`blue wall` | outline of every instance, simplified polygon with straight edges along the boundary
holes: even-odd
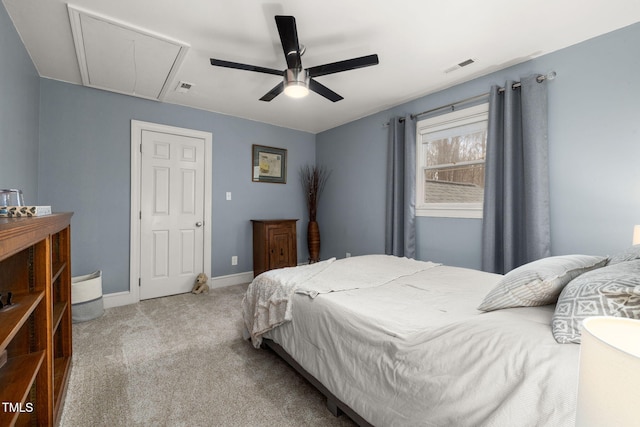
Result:
[[[552,246],[552,254],[582,253],[603,254],[612,253],[630,245],[633,225],[640,223],[640,100],[640,80],[636,77],[640,64],[637,47],[640,42],[640,23],[622,29],[416,100],[316,135],[316,157],[318,163],[326,165],[333,173],[321,201],[318,218],[322,232],[322,257],[384,252],[386,153],[388,129],[384,126],[391,117],[424,111],[487,92],[492,84],[504,85],[507,79],[517,80],[531,74],[556,71],[558,77],[548,84]],[[417,223],[417,258],[478,269],[481,264],[480,238],[481,220],[419,217]]]
[[[213,133],[213,195],[212,266],[214,277],[252,270],[250,218],[300,217],[298,239],[299,259],[306,259],[306,213],[296,170],[303,164],[317,162],[334,170],[321,200],[318,218],[322,233],[322,258],[384,252],[384,232],[387,130],[385,125],[392,116],[419,112],[487,92],[490,86],[533,73],[557,72],[557,79],[549,83],[549,127],[552,235],[552,254],[579,253],[608,254],[630,245],[632,226],[640,222],[640,101],[640,81],[634,76],[640,67],[640,56],[635,54],[640,38],[640,23],[417,100],[315,135],[233,117],[96,90],[45,79],[40,79],[4,8],[0,10],[0,187],[23,188],[27,203],[51,204],[57,211],[76,211],[73,220],[73,275],[104,269],[104,293],[129,290],[130,120],[134,119],[207,131]],[[418,257],[477,269],[480,265],[480,219],[418,218]],[[251,183],[249,161],[253,142],[289,149],[289,176],[287,185]],[[237,254],[240,264],[231,267],[230,258]],[[233,201],[224,200],[227,190],[233,193]]]
[[[73,274],[85,274],[99,268],[103,270],[103,286],[105,294],[129,290],[130,137],[130,123],[133,119],[211,132],[213,136],[212,219],[212,275],[216,277],[252,270],[252,240],[250,218],[299,218],[298,249],[300,261],[307,258],[306,235],[301,227],[306,223],[306,210],[297,171],[303,164],[315,162],[315,135],[224,115],[102,91],[42,78],[41,89],[39,191],[41,204],[50,204],[58,211],[74,211],[72,234]],[[286,185],[251,182],[251,145],[256,143],[288,149],[288,181]],[[236,254],[240,260],[237,266],[231,266],[231,258]],[[226,191],[232,192],[232,201],[225,201]]]
[[[23,190],[26,203],[37,204],[38,151],[39,91],[40,78],[9,17],[4,6],[0,4],[0,188],[15,188]]]

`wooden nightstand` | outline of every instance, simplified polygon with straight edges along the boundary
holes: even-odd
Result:
[[[296,225],[297,219],[279,219],[277,220],[251,220],[253,224],[253,263],[254,277],[265,271],[278,268],[297,266],[297,252]]]

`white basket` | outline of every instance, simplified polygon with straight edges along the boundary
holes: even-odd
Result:
[[[73,323],[81,322],[94,319],[101,316],[104,312],[102,288],[102,273],[100,270],[87,275],[74,277],[72,279],[71,291],[72,295],[72,319]]]

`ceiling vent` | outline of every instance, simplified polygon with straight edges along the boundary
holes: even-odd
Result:
[[[180,81],[177,86],[175,90],[179,93],[187,93],[194,85],[191,83]]]
[[[69,4],[68,8],[74,42],[83,84],[90,87],[151,99],[162,100],[170,87],[174,87],[172,83],[189,47],[188,45],[165,36],[77,8]]]
[[[448,68],[443,71],[446,73],[450,73],[464,67],[468,66],[478,61],[475,59],[468,59],[464,61],[463,61]]]

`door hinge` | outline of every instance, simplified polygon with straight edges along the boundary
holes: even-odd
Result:
[[[142,214],[140,210],[139,212],[139,218],[141,221],[142,218]]]
[[[139,147],[140,153],[142,153],[142,144],[140,144]]]
[[[141,287],[141,278],[139,278],[139,287]]]

